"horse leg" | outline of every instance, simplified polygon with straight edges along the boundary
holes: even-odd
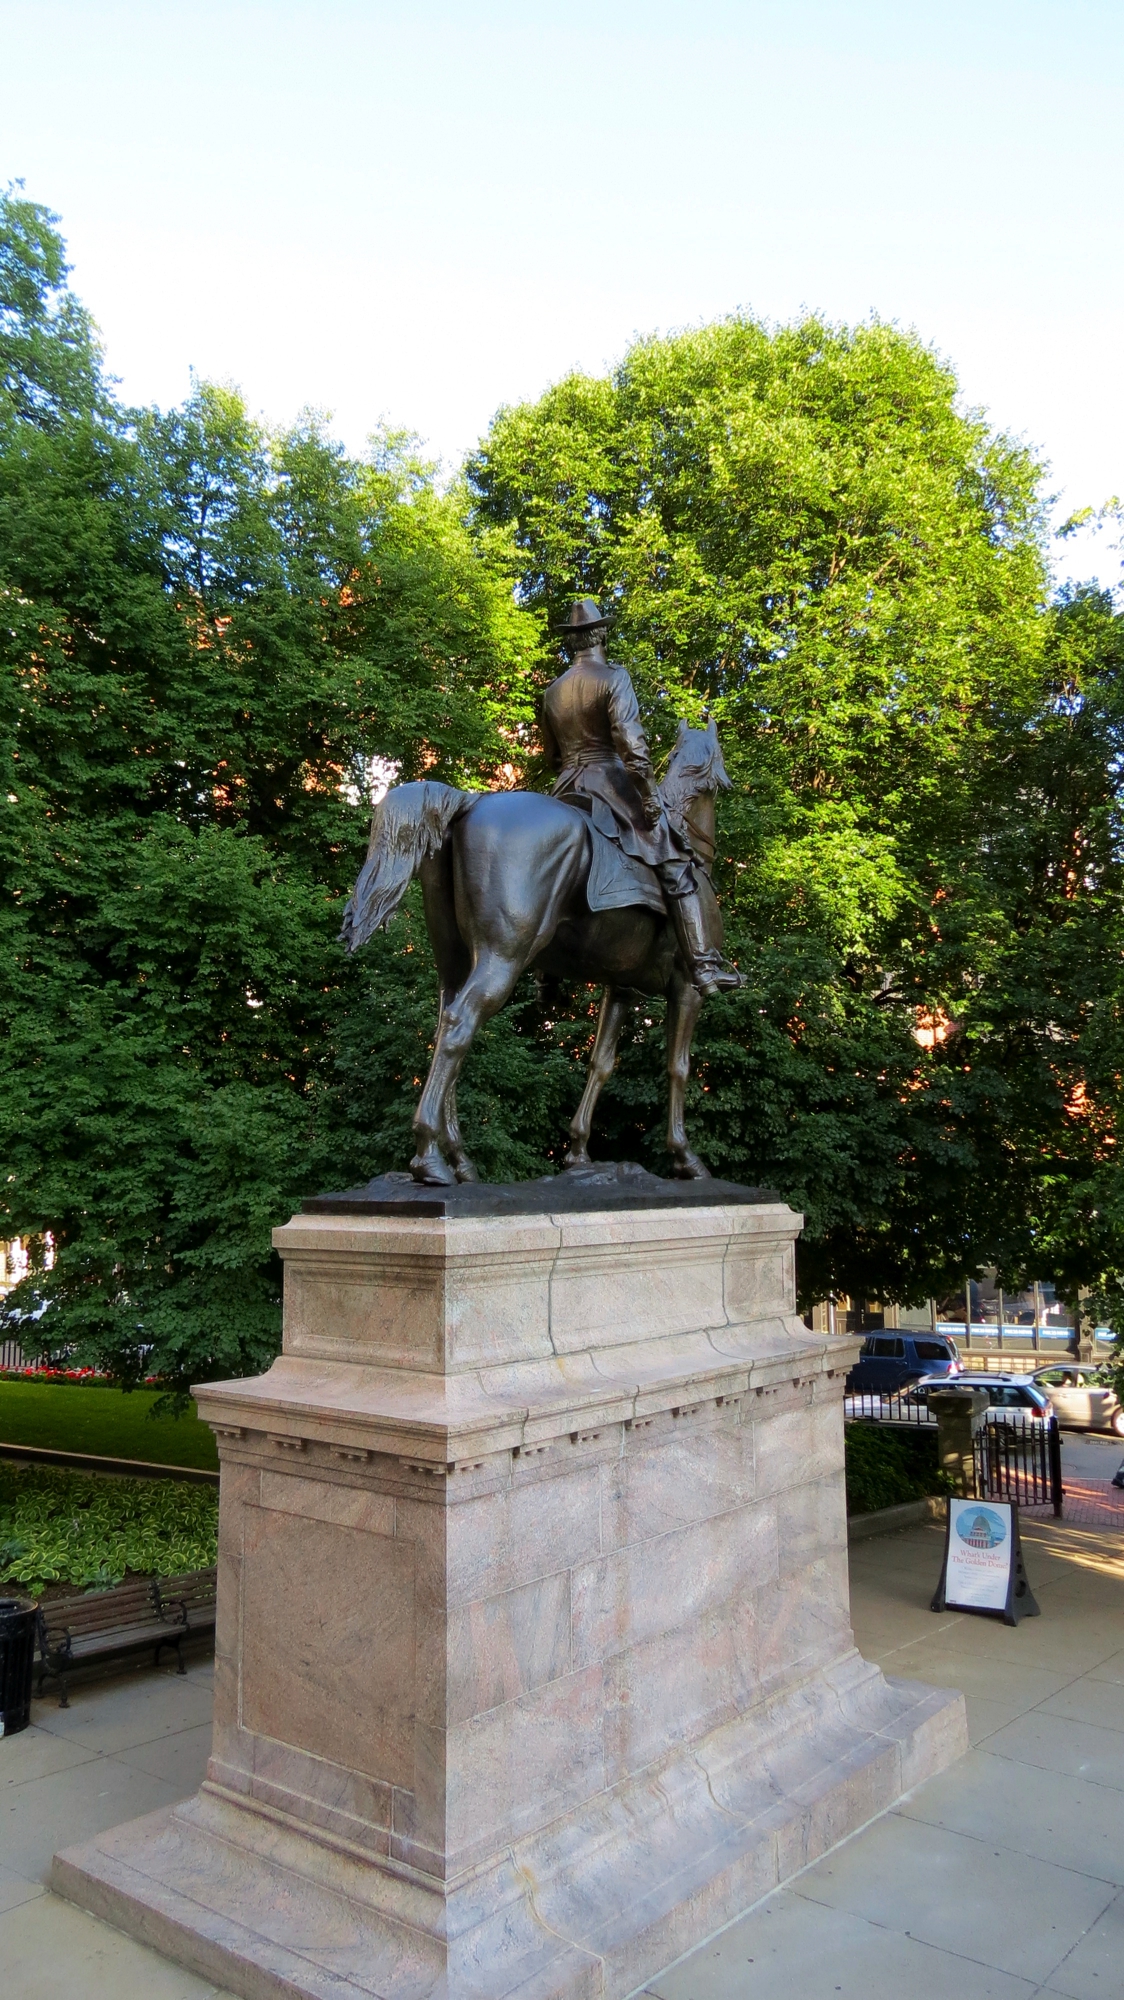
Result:
[[[463,1144],[456,1105],[456,1085],[454,1081],[447,1091],[445,1101],[445,1126],[443,1136],[444,1152],[454,1169],[458,1182],[476,1182],[480,1179],[477,1171]]]
[[[471,962],[457,925],[454,893],[451,842],[447,838],[439,853],[428,858],[419,869],[427,927],[436,962],[440,984],[439,1013],[435,1043],[440,1037],[447,1010],[468,974]],[[477,1180],[476,1170],[463,1145],[457,1116],[455,1084],[446,1091],[441,1146],[459,1181]]]
[[[612,1074],[615,1063],[620,1032],[627,1010],[627,1004],[611,986],[606,986],[603,995],[594,1046],[590,1060],[587,1081],[579,1106],[570,1127],[570,1144],[563,1163],[565,1168],[588,1166],[590,1162],[588,1148],[595,1106],[604,1085]]]
[[[708,1169],[688,1145],[685,1126],[685,1092],[690,1070],[690,1056],[694,1030],[703,1005],[703,998],[694,985],[676,969],[672,974],[667,996],[667,1061],[669,1080],[669,1114],[667,1148],[673,1155],[673,1177],[692,1179],[709,1177]]]
[[[448,1186],[458,1177],[455,1169],[443,1158],[440,1141],[448,1134],[448,1103],[463,1061],[480,1025],[502,1007],[512,991],[523,966],[524,958],[509,959],[487,950],[479,956],[467,978],[443,1008],[430,1067],[413,1122],[416,1150],[409,1169],[417,1181]]]
[[[458,1182],[476,1182],[479,1178],[477,1171],[463,1144],[456,1104],[456,1082],[448,1087],[445,1095],[443,1129],[440,1136],[441,1150],[453,1169]],[[446,1010],[454,995],[444,986],[441,991],[438,1030],[439,1035]]]

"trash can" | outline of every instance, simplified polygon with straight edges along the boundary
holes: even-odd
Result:
[[[30,1716],[36,1621],[35,1607],[17,1599],[0,1597],[0,1736],[8,1736],[28,1727]]]

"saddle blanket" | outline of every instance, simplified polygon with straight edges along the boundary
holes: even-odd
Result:
[[[592,844],[592,860],[586,892],[589,909],[593,912],[633,906],[645,907],[661,915],[667,915],[667,905],[655,871],[645,863],[628,855],[599,829],[592,817],[588,821]]]

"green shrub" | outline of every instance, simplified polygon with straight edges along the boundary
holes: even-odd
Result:
[[[0,1462],[0,1581],[38,1594],[52,1582],[102,1588],[121,1581],[127,1571],[151,1575],[174,1575],[213,1565],[217,1557],[218,1490],[173,1480],[117,1478]]]
[[[872,1422],[847,1422],[845,1434],[847,1508],[849,1514],[863,1514],[946,1491],[947,1482],[938,1465],[936,1428],[906,1430]]]

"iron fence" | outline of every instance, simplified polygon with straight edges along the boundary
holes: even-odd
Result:
[[[31,1364],[25,1361],[22,1347],[18,1341],[10,1340],[0,1341],[0,1370],[17,1370]]]
[[[1052,1505],[1055,1516],[1062,1516],[1063,1494],[1059,1427],[1055,1416],[1044,1420],[1027,1409],[992,1409],[974,1437],[976,1496],[1017,1500],[1021,1506]],[[844,1419],[937,1430],[937,1421],[922,1396],[908,1389],[901,1391],[844,1395]]]
[[[930,1412],[926,1399],[907,1388],[903,1391],[849,1393],[844,1395],[843,1410],[845,1421],[861,1420],[936,1428],[936,1417]]]
[[[975,1483],[977,1497],[1016,1500],[1020,1506],[1051,1505],[1055,1516],[1061,1517],[1064,1497],[1059,1428],[1054,1416],[1044,1423],[1023,1412],[1006,1411],[1002,1423],[986,1422],[974,1436]]]

